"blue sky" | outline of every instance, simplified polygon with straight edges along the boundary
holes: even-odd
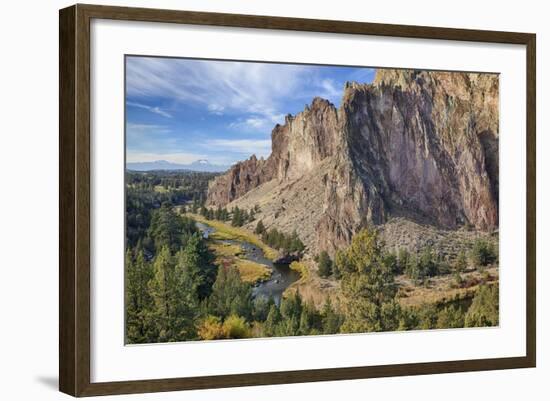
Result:
[[[127,162],[142,162],[164,160],[175,163],[187,164],[200,159],[207,159],[211,164],[228,165],[256,154],[259,158],[269,156],[271,149],[270,132],[277,123],[283,123],[285,114],[297,114],[316,96],[327,99],[339,107],[345,81],[372,82],[375,70],[371,68],[341,67],[184,59],[143,57],[126,57],[126,104]]]

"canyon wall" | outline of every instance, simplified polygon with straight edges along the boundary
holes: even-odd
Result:
[[[308,232],[308,247],[331,252],[348,243],[355,232],[367,224],[381,225],[395,216],[452,230],[467,225],[486,231],[498,228],[498,75],[490,74],[379,69],[372,84],[346,83],[339,109],[326,100],[315,98],[310,106],[295,116],[287,116],[284,124],[275,126],[272,132],[272,154],[265,160],[253,157],[237,164],[210,184],[207,203],[212,206],[238,206],[242,198],[242,207],[253,201],[262,204],[269,224],[286,230],[298,216],[307,216],[296,229]],[[310,214],[311,200],[292,191],[314,191],[319,198],[318,209]],[[292,199],[293,204],[280,205],[280,199]]]

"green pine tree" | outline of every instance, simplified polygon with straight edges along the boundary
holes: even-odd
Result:
[[[454,306],[447,306],[441,310],[438,314],[437,322],[436,327],[440,329],[455,328],[460,328],[464,327],[464,313],[458,307]]]
[[[465,318],[465,323],[466,327],[473,327],[496,326],[499,324],[499,289],[498,285],[483,285],[478,290],[473,299],[472,303],[467,312]]]
[[[231,225],[235,227],[238,227],[242,225],[241,223],[242,219],[240,208],[236,207],[233,209]]]
[[[254,209],[251,209],[248,215],[248,217],[247,221],[250,222],[254,221],[255,219],[255,214]]]
[[[259,220],[256,226],[255,230],[255,234],[260,235],[260,236],[265,232],[265,228],[262,220]]]
[[[289,250],[292,252],[302,253],[305,249],[305,246],[298,236],[298,235],[295,229],[290,237],[289,242]]]
[[[466,255],[464,251],[460,251],[455,261],[454,265],[455,271],[459,272],[463,272],[466,270],[467,266],[467,259]]]
[[[332,261],[326,251],[323,251],[319,254],[318,259],[318,271],[320,276],[325,278],[331,275],[332,273]]]
[[[383,261],[380,244],[376,232],[368,229],[364,229],[355,235],[350,246],[339,257],[340,263],[347,268],[343,273],[341,285],[344,298],[345,319],[341,329],[343,333],[352,332],[392,331],[397,328],[399,309],[395,300],[397,291],[391,267],[386,265]]]
[[[193,339],[197,338],[196,327],[196,321],[199,316],[199,288],[202,283],[200,273],[196,271],[196,266],[188,266],[189,259],[186,254],[187,249],[179,252],[176,256],[176,263],[173,274],[173,278],[170,283],[173,287],[170,292],[172,310],[173,310],[171,326],[173,338],[170,340],[179,341]]]
[[[217,276],[216,280],[212,288],[212,292],[208,300],[208,307],[210,314],[221,317],[223,319],[233,314],[243,317],[249,321],[252,317],[253,310],[252,295],[252,290],[249,284],[242,282],[238,270],[234,267],[220,267]]]
[[[263,326],[264,335],[268,337],[276,336],[277,328],[282,318],[278,306],[273,303],[270,307],[267,317]]]
[[[173,278],[173,270],[174,266],[172,257],[168,246],[164,246],[156,256],[153,263],[153,269],[154,273],[153,277],[148,284],[149,291],[153,300],[154,306],[151,316],[153,320],[157,341],[161,342],[165,341],[169,341],[172,336],[171,320],[173,311],[171,303],[172,301],[172,295],[171,291],[173,288],[172,282]]]
[[[129,343],[146,343],[150,341],[153,334],[154,327],[152,327],[151,314],[153,307],[153,301],[149,294],[147,285],[153,276],[153,271],[151,265],[147,263],[143,255],[143,252],[138,245],[139,250],[135,262],[133,259],[131,250],[127,249],[126,258],[126,338]]]
[[[198,283],[197,290],[198,297],[201,300],[209,296],[212,290],[212,286],[216,278],[217,271],[212,254],[208,248],[204,239],[199,233],[195,233],[188,238],[188,240],[181,256],[182,261],[181,263],[186,266],[194,280]]]
[[[151,222],[148,232],[149,236],[153,239],[156,252],[159,252],[161,248],[165,246],[169,247],[170,251],[174,253],[178,250],[181,245],[183,230],[183,221],[181,216],[175,213],[170,204],[164,203],[161,207],[152,213]]]
[[[332,305],[332,303],[329,297],[327,297],[321,313],[322,319],[322,326],[324,334],[335,334],[339,332],[342,321],[342,317],[338,314],[337,314]]]

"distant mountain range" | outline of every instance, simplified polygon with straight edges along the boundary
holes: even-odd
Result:
[[[131,162],[126,164],[126,168],[129,170],[138,171],[171,170],[182,170],[204,172],[225,172],[232,166],[211,164],[208,160],[201,159],[188,164],[183,164],[175,163],[164,160],[160,160],[149,162]]]

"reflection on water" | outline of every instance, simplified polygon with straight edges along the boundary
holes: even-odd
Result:
[[[269,279],[254,285],[253,292],[253,297],[272,297],[277,304],[279,304],[283,293],[290,285],[299,279],[299,273],[289,268],[289,264],[275,264],[265,256],[262,249],[248,242],[239,240],[223,240],[221,242],[240,246],[243,251],[242,258],[267,266],[273,272]],[[213,227],[198,221],[196,224],[203,234],[204,238],[207,238],[216,231]]]

